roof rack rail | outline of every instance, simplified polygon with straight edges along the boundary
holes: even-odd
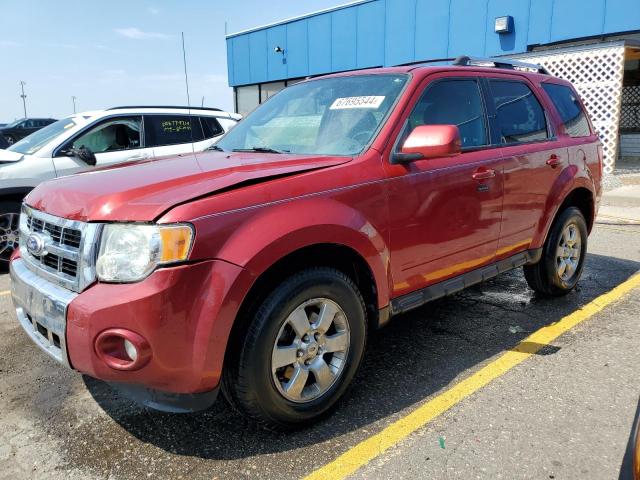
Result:
[[[134,105],[130,106],[121,106],[113,107],[106,110],[126,109],[147,108],[160,108],[169,109],[202,110],[217,111],[222,112],[222,109],[212,107],[182,106],[152,105]]]
[[[456,59],[452,58],[437,58],[439,59],[422,60],[414,61],[400,64],[397,66],[427,66],[430,64],[437,63],[452,62]]]
[[[505,58],[486,58],[466,56],[459,56],[453,61],[453,65],[460,66],[471,66],[490,67],[532,72],[550,75],[549,71],[543,66],[536,64],[522,62]]]

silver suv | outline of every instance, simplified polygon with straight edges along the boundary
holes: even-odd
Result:
[[[206,150],[241,119],[239,115],[210,108],[167,107],[118,107],[106,110],[80,113],[55,122],[0,151],[0,271],[6,270],[10,256],[18,243],[18,221],[21,202],[28,192],[43,181],[96,168],[116,165],[136,161],[146,161],[165,156],[185,154]]]

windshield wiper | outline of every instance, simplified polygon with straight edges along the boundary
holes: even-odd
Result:
[[[212,151],[219,151],[223,152],[226,151],[217,145],[213,145],[209,147],[205,150]]]
[[[256,146],[249,148],[239,148],[231,150],[234,152],[250,152],[269,153],[280,154],[287,153],[291,153],[287,150],[277,150],[269,147],[261,146]]]

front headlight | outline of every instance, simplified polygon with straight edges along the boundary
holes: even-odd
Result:
[[[189,254],[193,237],[193,228],[188,225],[154,225],[132,224],[109,224],[104,227],[96,266],[97,276],[101,281],[110,282],[134,282],[144,279],[158,266],[186,260]]]

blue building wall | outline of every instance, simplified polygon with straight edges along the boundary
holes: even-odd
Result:
[[[545,44],[601,35],[640,30],[640,0],[367,0],[347,6],[227,37],[228,73],[230,86],[259,83],[360,68],[395,65],[429,59],[453,57],[462,54],[489,56],[526,52],[529,45]],[[495,17],[513,15],[515,24],[514,33],[497,35],[494,30]],[[273,52],[276,45],[284,49],[284,54]]]

